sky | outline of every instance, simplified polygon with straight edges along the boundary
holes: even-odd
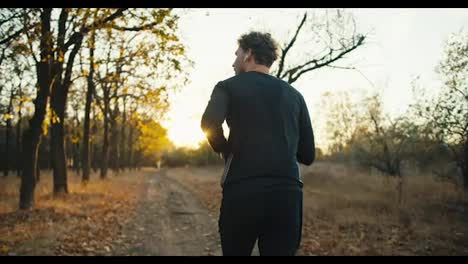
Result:
[[[345,62],[353,64],[359,71],[324,68],[302,76],[293,86],[303,94],[309,109],[318,147],[326,147],[327,141],[323,117],[318,108],[321,94],[327,91],[347,91],[352,95],[357,95],[364,91],[382,91],[385,111],[393,116],[402,115],[412,99],[411,82],[416,76],[420,76],[420,83],[430,90],[436,90],[441,84],[440,76],[434,71],[441,58],[445,41],[453,33],[468,29],[468,9],[429,8],[425,9],[402,9],[392,8],[378,9],[365,8],[361,9],[345,9],[354,15],[358,32],[368,33],[367,43],[350,54]],[[170,96],[171,107],[163,124],[168,130],[168,137],[178,146],[196,147],[205,137],[200,127],[200,120],[214,86],[217,82],[233,76],[232,64],[235,58],[234,52],[237,48],[237,40],[240,35],[251,30],[269,31],[281,44],[293,33],[288,31],[295,30],[302,16],[307,9],[280,8],[232,9],[211,8],[205,9],[199,8],[186,10],[174,10],[182,15],[179,22],[180,38],[187,48],[187,56],[196,63],[190,71],[190,84]],[[301,43],[295,54],[300,55],[302,50],[307,50],[308,43]]]

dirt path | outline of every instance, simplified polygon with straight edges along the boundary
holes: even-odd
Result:
[[[222,252],[218,228],[218,215],[220,198],[215,181],[209,180],[202,187],[197,180],[203,179],[199,170],[182,171],[172,169],[158,171],[148,170],[123,176],[117,176],[113,179],[102,181],[94,181],[88,186],[81,189],[74,185],[74,191],[67,196],[59,199],[41,197],[39,207],[32,211],[14,211],[0,215],[1,228],[0,255],[84,255],[119,256],[221,256]],[[201,171],[203,175],[214,179],[215,172],[206,173]],[[252,255],[258,255],[258,250],[255,246]],[[206,203],[207,196],[213,204]]]
[[[135,219],[129,225],[124,228],[120,238],[126,243],[118,243],[114,248],[113,255],[158,255],[191,256],[221,255],[217,221],[214,217],[210,216],[209,211],[200,204],[188,190],[176,181],[166,176],[165,169],[157,173],[147,175],[146,184],[141,194],[140,201]]]

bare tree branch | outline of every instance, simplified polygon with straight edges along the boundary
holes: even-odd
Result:
[[[334,57],[327,58],[326,60],[320,61],[322,62],[313,60],[306,63],[304,64],[314,64],[314,66],[300,70],[301,71],[297,72],[300,68],[297,68],[297,67],[292,70],[288,70],[287,73],[289,77],[288,78],[288,83],[294,83],[303,74],[308,72],[322,67],[327,66],[340,59],[344,56],[363,44],[366,37],[362,35],[358,37],[358,41],[355,43],[350,47],[342,51],[337,55]]]
[[[80,48],[80,45],[75,45],[70,53],[68,57],[65,73],[64,82],[64,86],[67,90],[68,89],[70,85],[68,85],[72,82],[71,79],[72,71],[73,67],[73,63],[74,59]],[[67,93],[67,91],[64,92]]]
[[[27,27],[24,27],[20,29],[9,36],[1,40],[0,41],[0,45],[6,44],[7,43],[19,36],[26,28]]]
[[[110,26],[114,29],[121,31],[138,31],[150,29],[154,26],[159,24],[157,23],[159,22],[153,22],[142,26],[128,27],[123,27],[115,25]]]
[[[332,68],[340,69],[351,70],[357,70],[355,69],[357,68],[353,67],[339,66],[327,65],[327,67]]]
[[[305,13],[297,29],[295,34],[289,43],[286,47],[287,48],[282,49],[282,52],[280,60],[279,67],[277,74],[276,75],[279,79],[283,70],[285,59],[288,52],[294,44],[300,31],[305,23],[307,17],[307,13]]]
[[[39,60],[36,56],[32,45],[31,37],[29,33],[29,30],[26,30],[25,33],[26,36],[28,41],[27,41],[31,52],[31,56],[36,64],[36,66],[39,62]],[[26,18],[27,18],[27,12],[24,8],[23,11],[23,23],[25,24],[29,23],[28,22]],[[36,25],[32,26],[35,27]]]
[[[79,32],[75,32],[69,39],[65,45],[65,49],[72,45],[78,41],[79,41],[80,36],[82,36],[87,33],[92,29],[94,28],[98,28],[103,25],[117,18],[122,16],[124,11],[128,9],[129,8],[119,8],[118,10],[111,15],[100,21],[96,21],[92,24],[91,25],[82,27],[80,31]]]
[[[11,21],[11,20],[16,18],[20,18],[22,16],[18,13],[16,14],[15,14],[12,16],[0,21],[0,26],[1,26],[5,23]]]

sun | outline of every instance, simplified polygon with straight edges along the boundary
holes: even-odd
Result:
[[[205,140],[206,137],[201,128],[200,123],[195,120],[179,120],[178,122],[174,122],[168,125],[168,135],[169,139],[173,142],[176,147],[184,147],[197,148],[201,142]]]

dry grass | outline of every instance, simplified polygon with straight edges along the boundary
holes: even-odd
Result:
[[[355,168],[348,166],[329,163],[318,163],[309,168],[303,168],[304,182],[304,231],[304,241],[300,254],[365,255],[450,255],[467,254],[466,241],[467,230],[464,221],[467,212],[454,209],[454,205],[463,205],[462,196],[458,189],[450,183],[438,182],[432,177],[427,175],[413,175],[404,177],[402,203],[398,203],[397,179],[387,177],[374,171]]]
[[[398,205],[397,181],[373,171],[360,169],[338,164],[317,162],[312,167],[301,167],[304,184],[304,214],[303,239],[299,255],[468,255],[467,211],[457,210],[456,205],[463,205],[462,196],[458,189],[449,183],[439,182],[426,175],[413,175],[404,179],[402,203]],[[177,179],[196,193],[200,200],[217,215],[219,210],[221,191],[218,183],[223,169],[217,166],[208,168],[180,168],[170,171],[169,175]]]
[[[80,175],[69,171],[68,180],[69,195],[57,197],[52,196],[52,176],[50,172],[42,172],[40,181],[36,187],[34,209],[29,211],[17,210],[18,206],[20,178],[13,176],[0,178],[0,254],[26,254],[44,255],[105,254],[114,237],[132,216],[137,202],[138,191],[141,187],[146,170],[140,171],[125,172],[115,176],[111,174],[108,179],[101,180],[97,174],[91,174],[91,180],[86,186],[82,185]]]

